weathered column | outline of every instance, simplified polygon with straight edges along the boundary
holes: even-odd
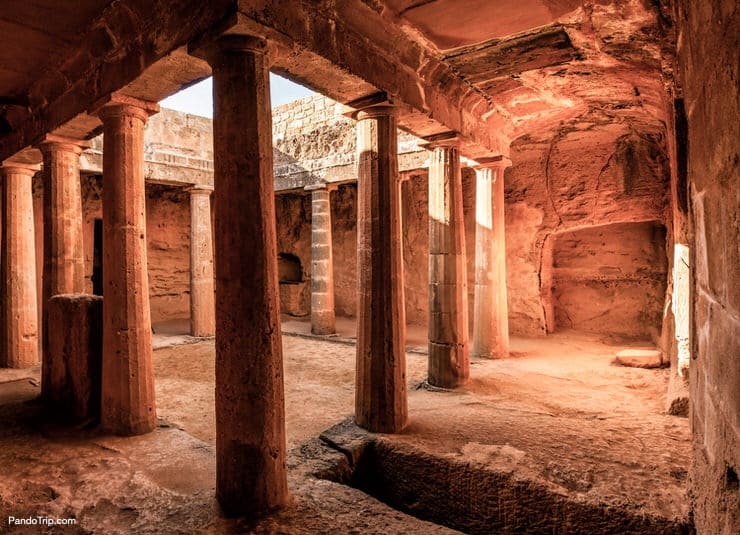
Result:
[[[382,104],[361,109],[351,115],[357,120],[358,204],[357,238],[358,242],[357,286],[358,290],[356,386],[356,406],[355,419],[357,424],[373,432],[393,433],[402,430],[407,423],[407,402],[405,360],[405,322],[401,220],[401,184],[399,178],[397,158],[397,122],[394,107]]]
[[[475,168],[477,184],[476,194],[475,273],[473,346],[472,351],[473,356],[485,358],[499,358],[508,356],[509,345],[507,295],[506,286],[506,257],[504,220],[504,171],[509,161],[499,158],[488,161],[478,160],[480,165]]]
[[[466,382],[469,376],[467,273],[461,174],[459,151],[459,140],[456,136],[448,134],[431,139],[425,146],[432,151],[429,175],[429,321],[428,381],[432,385],[448,388],[454,388]]]
[[[43,179],[44,183],[43,202],[43,256],[42,325],[42,395],[48,399],[50,374],[52,364],[49,360],[48,347],[49,328],[58,328],[48,323],[46,305],[51,297],[60,294],[75,294],[84,292],[85,272],[82,221],[82,207],[79,162],[80,155],[86,143],[80,140],[71,140],[49,135],[39,147],[43,155],[44,165]]]
[[[37,287],[32,188],[32,178],[40,167],[31,165],[3,162],[2,169],[2,242],[0,256],[2,277],[2,354],[0,354],[0,367],[17,368],[25,368],[37,365],[39,360]]]
[[[122,96],[108,102],[97,112],[103,123],[104,142],[102,207],[103,211],[103,352],[101,400],[101,426],[106,431],[123,435],[131,435],[149,432],[156,426],[156,420],[149,293],[148,285],[144,164],[144,128],[149,116],[159,110],[157,105]]]
[[[102,355],[102,317],[103,297],[77,293],[79,294],[59,294],[52,297],[46,304],[46,316],[53,329],[49,329],[44,357],[46,389],[45,398],[52,412],[66,420],[98,422],[100,411],[100,398]]]
[[[330,193],[333,188],[326,184],[306,186],[305,190],[311,192],[312,198],[311,271],[311,329],[313,334],[324,335],[336,333],[335,314],[334,287]]]
[[[214,171],[216,299],[216,377],[217,497],[226,515],[239,515],[260,513],[284,505],[288,499],[282,349],[279,304],[269,71],[266,43],[261,39],[242,36],[222,36],[204,52],[213,72],[214,117]]]
[[[201,337],[213,336],[215,332],[215,320],[213,254],[213,242],[212,235],[210,198],[213,188],[208,186],[197,186],[190,189],[190,204],[191,222],[190,245],[190,323],[191,335]]]

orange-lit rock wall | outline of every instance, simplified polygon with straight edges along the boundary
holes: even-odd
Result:
[[[635,124],[613,121],[597,112],[590,112],[546,135],[519,138],[513,143],[511,157],[513,164],[505,173],[507,270],[510,329],[513,334],[537,335],[569,328],[630,337],[657,339],[660,334],[667,276],[665,219],[668,212],[669,176],[663,125]]]

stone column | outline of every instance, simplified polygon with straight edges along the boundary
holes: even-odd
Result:
[[[476,197],[476,226],[475,241],[476,245],[475,264],[474,321],[472,354],[477,357],[488,358],[499,358],[508,356],[509,345],[507,295],[506,282],[506,263],[504,203],[504,170],[508,165],[508,160],[497,159],[489,161],[478,160],[480,165],[475,168],[477,184]]]
[[[123,435],[133,435],[152,431],[156,425],[156,419],[147,259],[146,220],[144,162],[144,128],[149,116],[159,110],[157,105],[121,96],[113,99],[98,110],[104,129],[102,208],[103,212],[103,352],[101,402],[101,425],[105,431]]]
[[[358,219],[357,224],[358,246],[357,282],[358,287],[356,395],[356,410],[355,417],[357,424],[373,432],[396,433],[407,425],[407,403],[405,357],[405,323],[401,220],[401,184],[399,178],[397,158],[397,122],[394,107],[382,104],[361,109],[352,115],[357,120],[358,182]]]
[[[79,166],[80,153],[87,144],[80,140],[71,140],[49,135],[39,147],[43,155],[44,165],[43,179],[44,183],[43,202],[43,283],[41,307],[42,311],[42,395],[47,399],[50,385],[49,381],[52,364],[49,360],[48,347],[49,326],[46,310],[46,306],[50,298],[55,295],[84,293],[85,287],[85,272],[82,221],[83,220]],[[58,328],[55,324],[50,328]]]
[[[257,38],[233,35],[222,37],[202,52],[212,67],[214,104],[214,169],[216,304],[216,379],[217,497],[226,515],[258,514],[285,504],[288,498],[282,349],[278,283],[269,69],[266,42]]]
[[[211,186],[196,186],[189,189],[190,195],[191,229],[190,238],[190,328],[192,336],[203,337],[209,337],[215,335],[215,319],[213,253],[213,249],[210,196],[213,190]]]
[[[310,191],[312,196],[311,273],[311,329],[313,334],[324,335],[336,333],[335,314],[334,287],[330,193],[334,189],[326,184],[305,187],[305,191]]]
[[[461,174],[459,151],[459,139],[453,135],[443,135],[424,145],[432,151],[429,175],[429,321],[428,382],[433,385],[446,388],[454,388],[466,382],[469,376],[467,273]]]
[[[30,165],[5,162],[2,166],[2,241],[0,256],[1,261],[2,297],[2,354],[0,354],[0,367],[17,368],[25,368],[37,365],[39,360],[37,287],[32,188],[32,178],[40,167]]]

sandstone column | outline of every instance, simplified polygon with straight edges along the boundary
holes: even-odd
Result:
[[[430,384],[446,388],[453,388],[464,383],[469,377],[468,319],[467,274],[461,174],[459,152],[459,139],[453,135],[442,135],[427,143],[426,147],[432,150],[429,179],[429,323],[428,380]]]
[[[244,36],[222,36],[203,52],[213,71],[214,117],[214,172],[216,299],[216,377],[217,497],[227,515],[257,514],[284,505],[288,499],[282,349],[279,305],[269,72],[266,42],[260,39]]]
[[[401,184],[399,179],[397,159],[397,119],[393,106],[381,104],[361,109],[352,115],[357,121],[358,181],[358,262],[357,266],[358,288],[356,387],[356,410],[355,417],[357,424],[371,431],[391,433],[400,431],[407,423],[407,402],[405,364],[405,321],[401,221]]]
[[[42,395],[48,398],[51,364],[47,353],[49,328],[59,328],[55,325],[49,325],[46,312],[46,306],[50,298],[55,295],[83,293],[85,288],[85,272],[82,223],[83,219],[79,167],[79,157],[86,143],[80,140],[71,140],[47,135],[45,141],[39,145],[44,160],[43,227],[43,263],[42,318]]]
[[[215,331],[214,277],[213,268],[213,243],[212,236],[210,198],[213,188],[208,186],[196,186],[189,189],[190,195],[191,229],[190,238],[190,321],[191,335],[201,337],[213,336]]]
[[[102,198],[103,218],[103,352],[101,400],[101,426],[106,431],[123,435],[141,434],[153,430],[156,425],[149,291],[148,285],[144,164],[144,127],[149,116],[159,110],[157,105],[118,95],[97,112],[104,125],[103,184]]]
[[[311,327],[312,333],[322,335],[334,334],[336,330],[335,320],[334,289],[330,193],[334,189],[326,184],[305,187],[306,191],[310,191],[312,196],[311,273]]]
[[[507,295],[506,282],[506,255],[504,227],[504,171],[509,161],[499,158],[488,161],[479,160],[480,165],[475,168],[477,184],[476,197],[475,270],[473,356],[487,358],[508,357],[509,345]]]
[[[38,333],[38,311],[32,187],[32,178],[40,167],[31,165],[3,162],[2,169],[2,243],[0,252],[2,279],[2,353],[0,357],[0,367],[23,368],[37,365],[39,360]]]

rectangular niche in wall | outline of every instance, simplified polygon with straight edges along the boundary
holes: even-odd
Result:
[[[608,224],[562,232],[553,237],[553,250],[552,291],[556,330],[568,329],[613,335],[633,339],[655,340],[659,336],[666,288],[667,264],[665,245],[666,235],[665,227],[658,221]]]
[[[310,312],[309,303],[306,293],[308,286],[305,280],[303,269],[300,258],[294,254],[282,252],[278,254],[278,271],[281,312],[293,316],[305,316]]]

